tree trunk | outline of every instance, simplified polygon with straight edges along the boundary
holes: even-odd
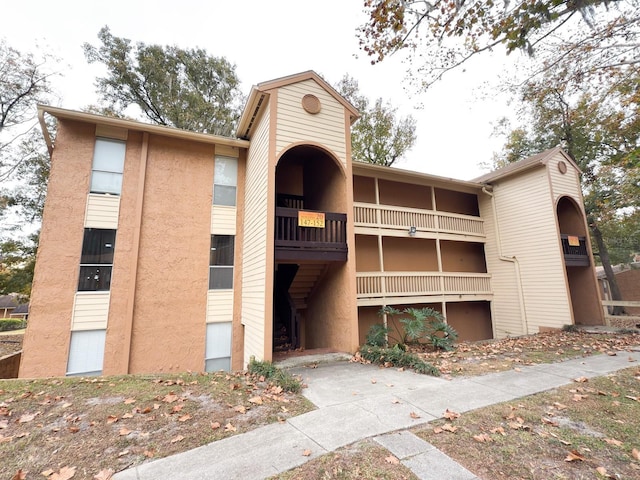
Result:
[[[617,283],[611,264],[607,248],[603,240],[601,232],[596,224],[591,224],[590,227],[598,248],[600,259],[604,269],[610,288],[612,300],[623,301],[622,296]],[[620,315],[624,313],[624,308],[616,306],[617,307],[613,307],[612,315]]]

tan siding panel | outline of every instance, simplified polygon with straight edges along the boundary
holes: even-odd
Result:
[[[290,144],[301,142],[314,142],[325,146],[338,156],[339,160],[346,165],[346,137],[344,125],[344,107],[313,80],[308,80],[281,88],[278,93],[278,110],[277,114],[278,128],[276,139],[276,151],[277,155]],[[301,103],[302,97],[307,94],[314,94],[321,102],[321,110],[318,114],[312,115],[303,110]]]
[[[207,309],[206,322],[208,323],[225,322],[231,322],[233,319],[233,290],[209,290],[207,294]]]
[[[212,207],[211,222],[211,234],[230,235],[236,235],[236,207],[221,206],[215,205]]]
[[[97,194],[89,194],[88,196],[85,217],[85,228],[117,229],[118,225],[118,219],[120,203],[120,196]]]
[[[546,169],[539,168],[520,175],[508,178],[494,186],[494,191],[498,216],[503,256],[516,256],[520,265],[528,328],[528,333],[537,333],[540,327],[559,327],[572,322],[566,286],[562,255],[559,244],[555,215],[555,206],[552,200]]]
[[[263,114],[254,136],[248,153],[245,182],[245,210],[242,269],[242,322],[245,326],[244,353],[244,365],[248,363],[251,356],[259,360],[263,359],[265,341],[266,277],[267,268],[266,264],[267,250],[267,225],[266,220],[268,201],[267,197],[269,132],[270,105]]]
[[[94,293],[77,293],[75,297],[72,316],[72,323],[71,330],[76,331],[83,330],[106,329],[107,325],[110,299],[110,292],[98,292]]]
[[[239,150],[238,147],[234,147],[223,145],[216,145],[215,150],[215,155],[225,156],[229,157],[238,158],[239,154]]]
[[[551,180],[554,196],[554,201],[557,202],[558,198],[562,196],[568,196],[574,199],[578,205],[582,205],[582,201],[580,185],[579,173],[572,164],[565,159],[559,152],[549,161],[548,165],[549,173]],[[566,174],[562,174],[558,168],[558,162],[563,161],[567,166]]]

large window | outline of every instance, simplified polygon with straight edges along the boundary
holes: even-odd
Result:
[[[96,138],[93,162],[93,166],[91,182],[91,192],[96,193],[106,193],[119,195],[121,191],[126,145],[125,141],[102,138]]]
[[[210,266],[209,289],[233,289],[233,272],[234,250],[234,235],[211,235]]]
[[[67,375],[102,375],[106,330],[92,330],[90,331],[75,331],[71,333],[70,348],[67,369]]]
[[[222,370],[229,371],[231,366],[230,360],[231,358],[231,342],[232,326],[231,322],[225,322],[223,323],[211,323],[207,324],[206,333],[205,366],[205,371],[213,371]]]
[[[108,291],[110,288],[115,242],[116,230],[108,229],[85,228],[80,267],[80,271],[78,287],[78,291]]]
[[[216,156],[215,161],[214,176],[213,205],[236,206],[237,175],[237,171],[238,167],[236,158]]]

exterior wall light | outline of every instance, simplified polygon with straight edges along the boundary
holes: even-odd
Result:
[[[409,236],[414,237],[415,237],[416,233],[417,230],[415,226],[410,226],[409,231]]]

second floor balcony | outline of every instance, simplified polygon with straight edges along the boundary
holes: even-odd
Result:
[[[562,247],[566,266],[589,266],[590,262],[588,252],[586,237],[561,234]]]
[[[275,222],[275,261],[293,261],[300,260],[323,261],[347,261],[346,214],[342,213],[312,211],[293,208],[277,207]]]

